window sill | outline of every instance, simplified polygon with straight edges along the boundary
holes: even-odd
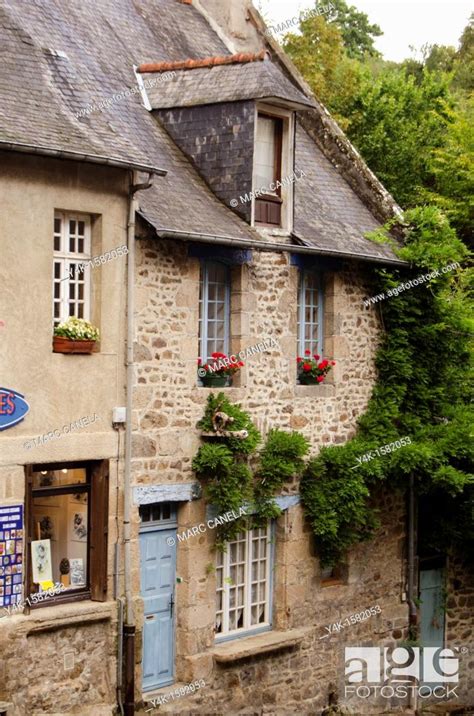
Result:
[[[247,658],[262,654],[293,647],[301,643],[305,637],[312,631],[308,627],[286,631],[269,631],[258,635],[226,642],[213,647],[209,652],[217,663],[230,663]]]
[[[335,384],[327,383],[325,384],[304,385],[298,384],[296,386],[296,397],[324,397],[322,398],[330,397],[334,397],[336,394],[336,388]]]
[[[238,400],[243,400],[245,397],[245,387],[241,386],[207,387],[199,386],[199,394],[206,396],[213,392],[216,393],[223,391],[229,394],[233,399]]]
[[[25,627],[26,637],[43,632],[50,632],[70,627],[75,627],[82,624],[107,621],[111,620],[116,612],[115,602],[93,602],[89,600],[80,603],[72,602],[32,610],[29,615],[21,613],[7,617],[0,621],[10,625],[14,623],[18,626]]]
[[[323,579],[325,580],[321,580],[321,587],[342,586],[346,585],[346,582],[340,579]]]

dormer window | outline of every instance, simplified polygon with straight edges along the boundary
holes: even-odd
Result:
[[[255,209],[255,222],[260,223],[281,226],[281,186],[282,144],[283,124],[282,119],[258,113],[255,155],[255,184],[254,191],[261,191],[261,197],[256,198]]]
[[[291,176],[293,172],[293,112],[271,108],[262,108],[258,108],[256,126],[253,177],[254,211],[254,223],[258,225],[290,231],[292,224],[292,216],[293,194]]]

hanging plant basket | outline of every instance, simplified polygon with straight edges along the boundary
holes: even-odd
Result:
[[[96,341],[90,340],[81,340],[66,338],[62,336],[53,336],[53,352],[57,353],[82,354],[89,354],[93,352]]]
[[[224,375],[207,375],[200,378],[205,387],[224,387],[228,385],[228,376]]]

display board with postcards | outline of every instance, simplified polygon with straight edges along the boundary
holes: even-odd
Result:
[[[23,539],[24,535],[23,518],[23,505],[11,505],[9,506],[0,506],[0,607],[7,607],[22,602],[23,557]]]

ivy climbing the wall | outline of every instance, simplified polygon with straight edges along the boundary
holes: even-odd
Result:
[[[271,430],[260,453],[256,454],[257,448],[261,442],[261,436],[248,414],[237,405],[230,403],[223,393],[209,395],[203,418],[198,422],[197,427],[201,430],[204,442],[200,447],[193,461],[192,466],[197,476],[204,484],[206,497],[220,515],[232,510],[236,514],[241,506],[246,506],[248,516],[220,525],[217,530],[217,546],[223,548],[226,542],[234,538],[238,532],[265,524],[268,519],[278,517],[281,511],[273,499],[286,483],[300,475],[304,467],[304,458],[310,448],[306,440],[300,433]],[[224,420],[228,419],[224,428],[216,428],[216,416],[224,416]]]
[[[366,411],[359,421],[357,435],[343,446],[326,447],[306,466],[301,483],[301,495],[306,514],[311,523],[322,562],[327,565],[337,562],[349,547],[371,536],[379,521],[371,498],[382,482],[388,490],[406,490],[410,474],[414,475],[416,492],[430,508],[429,531],[422,536],[433,550],[447,551],[459,542],[466,548],[474,542],[474,496],[472,468],[472,349],[473,332],[472,271],[466,268],[445,270],[449,264],[466,262],[467,251],[441,212],[435,206],[409,210],[401,223],[404,235],[404,246],[396,252],[410,265],[405,269],[376,269],[369,296],[386,295],[377,305],[384,330],[376,358],[378,378]],[[411,437],[411,445],[359,464],[357,458],[405,436]],[[401,283],[438,269],[438,275],[396,295],[392,291]],[[376,240],[390,240],[385,228],[372,237]]]

